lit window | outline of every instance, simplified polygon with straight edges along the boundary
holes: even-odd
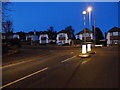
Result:
[[[113,36],[118,36],[118,32],[113,32]]]
[[[82,35],[87,37],[91,35],[88,33],[85,33]]]

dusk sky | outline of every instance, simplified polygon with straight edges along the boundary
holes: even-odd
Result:
[[[14,32],[22,31],[27,32],[35,30],[38,31],[43,31],[47,30],[50,26],[53,26],[55,31],[59,31],[70,25],[72,26],[75,31],[75,34],[84,29],[83,22],[83,18],[82,11],[86,10],[88,6],[92,6],[93,8],[92,15],[92,19],[95,18],[96,18],[96,26],[100,28],[103,31],[101,32],[106,32],[115,26],[118,26],[118,3],[116,2],[98,2],[92,3],[94,2],[89,3],[85,2],[12,2],[12,4],[11,9],[14,11],[10,12],[9,11],[10,17],[10,18],[13,22],[14,26]],[[87,28],[89,28],[88,25],[88,17],[87,20]],[[87,15],[86,15],[87,17],[89,16]]]

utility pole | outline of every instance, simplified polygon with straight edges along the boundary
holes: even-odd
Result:
[[[94,44],[96,44],[96,18],[94,18]]]

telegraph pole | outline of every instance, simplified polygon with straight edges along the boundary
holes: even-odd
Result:
[[[94,46],[96,43],[96,18],[94,18]]]

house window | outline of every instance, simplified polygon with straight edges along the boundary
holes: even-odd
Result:
[[[111,32],[111,34],[109,35],[114,36],[118,36],[118,32]]]
[[[48,38],[44,37],[41,37],[41,40],[46,40]]]
[[[88,33],[84,33],[83,36],[85,37],[89,37],[91,35]]]
[[[60,34],[60,37],[65,37],[65,35],[64,34]]]
[[[111,42],[110,40],[111,44],[118,44],[118,40],[111,40]]]
[[[59,37],[59,40],[65,40],[65,37]]]
[[[113,44],[118,44],[118,40],[113,40]]]

